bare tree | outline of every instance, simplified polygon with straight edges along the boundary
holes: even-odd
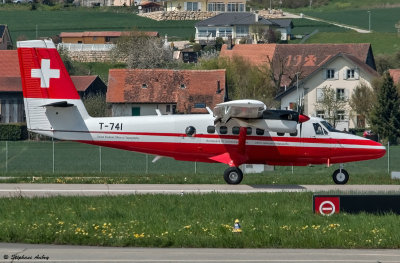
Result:
[[[169,46],[165,46],[162,39],[148,36],[147,35],[132,31],[129,36],[121,38],[116,42],[116,47],[113,51],[113,55],[117,60],[124,61],[127,65],[128,68],[166,68],[172,62],[173,58],[172,54],[172,50]]]
[[[320,96],[317,98],[317,102],[315,106],[317,110],[324,111],[325,119],[329,120],[335,128],[338,120],[340,120],[340,116],[338,114],[339,111],[344,111],[345,115],[348,111],[348,100],[344,97],[339,96],[333,88],[329,86],[324,86],[321,90]]]
[[[375,95],[373,89],[363,82],[361,82],[354,90],[353,94],[351,96],[349,103],[352,110],[361,116],[369,123],[370,123],[370,115],[376,101]]]

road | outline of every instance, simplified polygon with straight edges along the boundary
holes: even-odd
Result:
[[[77,246],[43,245],[13,244],[0,243],[0,262],[281,262],[334,262],[338,262],[342,263],[347,262],[400,262],[400,250],[363,250],[355,249],[351,250],[347,249],[230,249],[196,248],[119,248],[99,247]]]
[[[0,197],[40,197],[63,196],[90,196],[136,194],[174,194],[203,193],[263,193],[286,192],[346,192],[369,193],[400,192],[400,185],[230,185],[222,184],[218,185],[204,184],[108,184],[16,184],[0,184]]]

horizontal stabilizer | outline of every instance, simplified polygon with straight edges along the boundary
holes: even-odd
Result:
[[[44,105],[41,106],[46,107],[63,107],[61,108],[67,107],[71,107],[75,105],[70,103],[69,103],[66,101],[58,101],[60,102],[55,102]]]

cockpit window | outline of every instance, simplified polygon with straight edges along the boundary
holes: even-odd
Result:
[[[313,123],[313,125],[316,135],[322,135],[326,134],[326,132],[321,126],[319,123]]]
[[[334,128],[331,124],[326,121],[321,121],[321,124],[330,132],[340,132]]]

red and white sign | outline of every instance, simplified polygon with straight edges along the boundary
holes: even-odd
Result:
[[[331,215],[335,213],[339,213],[340,209],[340,198],[338,197],[315,197],[314,200],[314,207],[315,213],[325,215]]]

